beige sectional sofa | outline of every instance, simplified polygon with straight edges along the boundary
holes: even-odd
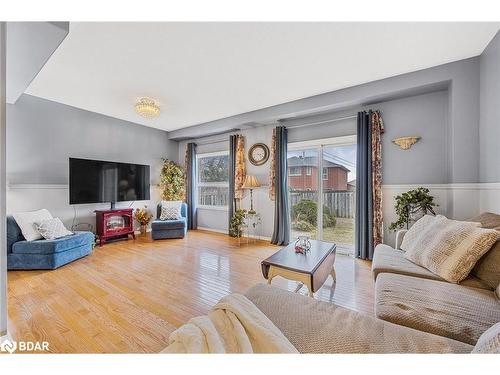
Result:
[[[459,284],[449,283],[428,270],[413,263],[406,259],[403,251],[386,245],[378,245],[375,250],[372,269],[376,281],[375,288],[375,312],[377,317],[389,322],[474,345],[482,333],[500,320],[500,301],[497,295],[500,282],[500,240],[481,259],[467,278]],[[482,222],[482,227],[500,230],[500,215],[486,213],[470,220]],[[397,244],[401,243],[402,234],[398,234]]]
[[[469,353],[474,349],[472,345],[459,341],[391,323],[338,306],[295,293],[287,291],[268,285],[259,284],[249,290],[245,294],[273,323],[295,347],[301,353]]]

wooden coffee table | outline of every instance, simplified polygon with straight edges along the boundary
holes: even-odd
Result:
[[[275,276],[281,276],[287,279],[296,281],[300,283],[296,290],[296,292],[304,285],[308,286],[309,296],[313,297],[313,294],[321,288],[330,274],[336,282],[336,277],[334,266],[336,250],[336,244],[321,241],[311,240],[311,250],[304,254],[296,253],[294,248],[295,244],[293,243],[280,250],[268,258],[261,262],[263,276],[267,279],[269,284]]]

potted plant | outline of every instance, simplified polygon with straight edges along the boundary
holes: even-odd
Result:
[[[229,235],[232,237],[241,237],[243,232],[242,228],[247,211],[243,209],[237,209],[231,219],[229,229]]]
[[[161,193],[162,199],[170,201],[181,200],[185,200],[185,172],[183,168],[177,164],[165,158],[161,158],[163,162],[160,175],[160,183]]]
[[[137,221],[140,225],[140,230],[141,234],[145,234],[147,229],[148,224],[150,223],[153,216],[147,208],[147,206],[144,206],[144,208],[137,208],[135,211],[134,216]]]
[[[390,224],[389,230],[395,231],[404,227],[405,225],[408,230],[411,221],[415,221],[416,215],[419,213],[423,215],[430,213],[435,215],[433,207],[438,206],[434,201],[434,197],[429,194],[429,189],[420,187],[404,193],[395,197],[396,202],[395,207],[396,214],[398,215],[398,220]]]

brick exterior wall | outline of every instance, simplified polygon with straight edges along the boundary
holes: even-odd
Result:
[[[299,190],[303,191],[310,190],[315,191],[318,189],[317,176],[318,171],[316,167],[306,167],[303,166],[299,167],[292,167],[295,169],[300,168],[301,172],[301,176],[296,176],[290,175],[290,168],[289,171],[288,180],[289,188],[293,190]],[[345,169],[337,167],[327,167],[328,175],[328,179],[323,180],[323,186],[325,191],[332,190],[347,190],[347,175],[348,173]],[[308,169],[311,171],[310,175],[306,174]]]

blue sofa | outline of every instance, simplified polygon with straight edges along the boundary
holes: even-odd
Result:
[[[15,220],[12,216],[7,216],[7,268],[10,270],[44,270],[55,269],[89,254],[93,248],[95,238],[93,232],[76,232],[72,235],[53,240],[44,240],[26,241],[20,229]]]
[[[179,220],[160,220],[161,210],[161,202],[157,207],[157,218],[153,221],[151,226],[152,230],[152,237],[154,240],[161,239],[184,238],[187,232],[187,204],[182,202],[181,209],[181,214],[182,218]]]

